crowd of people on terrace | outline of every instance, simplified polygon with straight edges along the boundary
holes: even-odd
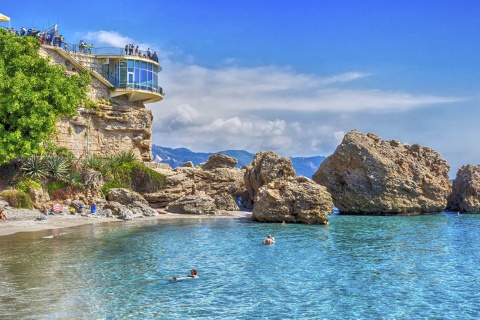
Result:
[[[158,62],[158,57],[156,52],[152,52],[150,48],[143,52],[140,50],[138,45],[136,46],[133,44],[126,44],[124,48],[125,52],[125,55],[129,55],[133,56],[133,55],[145,58]]]
[[[23,26],[22,26],[19,31],[14,29],[13,27],[6,29],[11,33],[15,34],[19,36],[34,36],[39,39],[42,44],[48,44],[54,46],[63,47],[65,44],[63,35],[57,35],[56,33],[42,32],[34,27],[27,29]]]
[[[68,46],[64,39],[63,35],[58,36],[56,30],[55,33],[49,32],[42,32],[38,30],[34,27],[27,30],[23,25],[20,30],[21,31],[16,30],[12,27],[13,28],[5,28],[10,32],[17,35],[22,36],[34,36],[38,38],[42,44],[46,44],[62,48],[68,52]],[[139,45],[135,46],[134,44],[127,44],[124,49],[126,55],[136,56],[146,58],[158,62],[158,56],[156,52],[152,52],[150,48],[145,51],[140,50]],[[94,47],[94,44],[88,44],[81,40],[78,46],[78,50],[80,53],[91,54]]]

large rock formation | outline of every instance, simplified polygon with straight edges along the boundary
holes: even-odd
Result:
[[[229,210],[231,211],[240,210],[237,201],[244,198],[247,194],[245,189],[244,180],[244,173],[241,169],[235,168],[236,162],[234,158],[222,155],[212,155],[207,162],[196,167],[180,167],[173,169],[165,164],[151,163],[147,165],[165,176],[165,181],[163,187],[155,193],[144,193],[144,198],[152,205],[163,208],[168,206],[169,210],[174,208],[175,212],[192,213],[199,213],[194,210],[181,209],[189,207],[194,208],[193,203],[200,199],[209,203],[206,208],[200,209],[204,213],[211,213],[212,209],[210,203],[213,203],[216,210]],[[202,206],[198,203],[197,207]]]
[[[473,165],[469,164],[461,167],[458,171],[455,179],[453,183],[452,192],[448,198],[447,210],[463,212],[480,212],[480,165]]]
[[[446,207],[448,195],[450,191],[449,166],[443,157],[432,149],[415,144],[411,146],[407,144],[402,144],[395,140],[387,141],[372,133],[365,135],[354,129],[346,135],[333,154],[324,161],[313,176],[313,180],[320,184],[325,186],[332,195],[335,204],[341,213],[356,214],[392,214],[425,213],[442,211]]]
[[[252,219],[257,221],[270,222],[291,222],[313,224],[326,224],[328,220],[328,216],[333,210],[333,202],[331,197],[326,188],[317,184],[311,180],[302,176],[297,177],[291,177],[285,180],[270,183],[259,188],[256,195],[254,207],[252,213]]]
[[[288,158],[278,156],[275,152],[270,151],[268,152],[260,152],[256,154],[252,163],[246,167],[245,178],[245,183],[250,199],[253,199],[253,204],[252,219],[257,221],[268,222],[296,222],[314,224],[326,224],[328,215],[333,211],[333,202],[330,195],[324,187],[317,185],[311,180],[303,176],[296,177],[291,160]]]
[[[255,155],[252,163],[246,166],[245,179],[245,186],[252,204],[256,193],[261,187],[274,181],[282,181],[295,176],[295,171],[293,167],[291,159],[285,157],[281,157],[271,150],[266,152],[260,152]]]

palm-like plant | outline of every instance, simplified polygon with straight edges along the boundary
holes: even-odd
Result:
[[[46,156],[43,162],[49,177],[62,181],[68,181],[70,174],[70,161],[66,158],[62,156],[59,156],[55,154],[51,154]]]
[[[26,177],[37,181],[43,181],[48,175],[48,171],[45,167],[42,158],[38,155],[34,155],[24,160],[22,167],[21,165],[21,170]]]

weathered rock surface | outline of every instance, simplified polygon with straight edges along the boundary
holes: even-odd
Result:
[[[320,184],[325,186],[332,195],[335,205],[341,213],[356,214],[392,214],[425,213],[442,211],[446,207],[447,199],[451,186],[449,179],[449,166],[444,158],[431,148],[418,145],[401,144],[396,140],[381,140],[379,136],[371,133],[365,135],[355,130],[346,134],[342,142],[337,148],[334,153],[323,162],[313,176],[313,180]]]
[[[79,107],[77,116],[61,119],[57,124],[57,131],[56,144],[65,147],[73,153],[77,158],[84,157],[89,154],[107,155],[121,151],[131,151],[144,161],[149,161],[153,159],[151,152],[152,141],[151,141],[153,118],[151,110],[146,109],[144,104],[140,101],[130,101],[124,96],[110,98],[109,88],[103,83],[94,77],[89,87],[88,98],[98,104],[96,108]],[[67,73],[77,73],[78,71],[73,64],[65,62],[68,61],[54,49],[47,46],[42,46],[39,51],[40,56],[51,58],[51,63],[67,67]]]
[[[293,167],[291,159],[277,155],[274,151],[268,151],[266,152],[260,152],[255,155],[252,163],[247,166],[244,178],[245,182],[245,186],[249,196],[250,200],[255,199],[256,192],[263,186],[274,181],[284,181],[291,177],[295,177],[295,171]]]
[[[455,179],[453,183],[452,192],[448,198],[447,210],[462,212],[480,212],[480,165],[473,165],[469,164],[461,167],[458,171]]]
[[[219,168],[233,168],[237,165],[238,161],[238,160],[232,157],[226,155],[220,154],[215,154],[211,156],[210,156],[207,162],[201,165],[202,169],[205,170],[209,170]]]
[[[187,195],[169,204],[166,210],[173,213],[194,214],[214,214],[217,212],[217,208],[213,199],[204,192],[202,190],[196,194],[192,195]]]
[[[108,200],[111,201],[117,202],[124,205],[129,205],[135,203],[133,202],[143,203],[144,205],[148,205],[148,203],[139,193],[122,188],[113,188],[109,190],[107,197]]]
[[[267,222],[282,222],[280,221],[314,224],[326,224],[328,215],[333,211],[333,202],[331,197],[324,187],[320,186],[308,178],[300,176],[296,178],[291,159],[279,156],[273,151],[260,152],[255,155],[253,162],[246,167],[245,176],[245,183],[249,199],[253,200],[252,220]]]
[[[326,224],[328,220],[328,215],[333,212],[333,200],[326,188],[303,176],[291,177],[285,180],[274,181],[257,189],[254,207],[252,213],[252,220],[267,222],[289,222],[313,224]]]
[[[236,160],[227,156],[212,155],[206,163],[197,167],[180,167],[173,169],[153,163],[147,165],[165,176],[164,186],[156,192],[143,194],[143,197],[152,205],[156,207],[171,207],[171,203],[189,196],[196,196],[202,192],[210,199],[203,199],[214,203],[217,210],[239,210],[237,203],[237,199],[245,197],[244,172],[232,165]],[[187,202],[191,202],[193,198],[189,197]],[[210,211],[209,206],[204,211]]]

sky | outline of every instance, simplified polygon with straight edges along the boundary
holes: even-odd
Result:
[[[166,94],[163,101],[145,105],[154,113],[153,144],[174,148],[184,147],[196,152],[214,152],[231,149],[240,149],[253,152],[272,150],[283,156],[331,155],[347,132],[356,129],[364,133],[372,132],[384,139],[430,147],[440,153],[451,166],[450,176],[454,178],[459,167],[466,164],[480,164],[480,149],[477,141],[480,137],[480,1],[474,0],[302,0],[295,1],[271,0],[210,0],[140,1],[110,0],[77,2],[52,0],[46,2],[28,1],[6,1],[0,4],[0,12],[11,18],[10,25],[16,29],[34,27],[42,30],[56,23],[66,42],[77,44],[81,39],[97,47],[123,47],[129,42],[157,52],[162,70],[158,79]]]

